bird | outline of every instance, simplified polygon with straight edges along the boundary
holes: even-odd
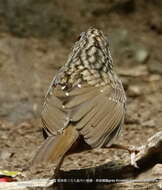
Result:
[[[73,153],[96,148],[108,148],[112,146],[119,134],[124,124],[124,121],[126,109],[126,95],[121,81],[114,69],[114,65],[110,51],[110,47],[108,39],[101,30],[91,27],[86,32],[82,32],[75,42],[72,50],[65,64],[60,69],[54,77],[46,94],[41,115],[43,135],[45,140],[38,150],[33,160],[33,163],[53,163],[57,162],[55,172],[58,173],[66,155]]]

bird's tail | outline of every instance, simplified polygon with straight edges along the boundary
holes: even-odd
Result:
[[[42,145],[39,149],[34,158],[32,162],[32,165],[49,162],[50,163],[55,163],[55,162],[60,160],[68,151],[71,147],[76,141],[78,139],[79,135],[77,131],[74,126],[70,126],[65,129],[64,129],[63,133],[56,136],[49,136]]]

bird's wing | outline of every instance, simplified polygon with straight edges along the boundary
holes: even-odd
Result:
[[[107,85],[105,86],[98,87],[82,86],[81,88],[75,87],[69,94],[69,99],[65,104],[65,108],[70,110],[70,120],[84,137],[85,141],[92,147],[100,147],[104,145],[110,144],[114,138],[119,132],[124,119],[125,111],[125,94],[123,89],[113,89],[111,86]]]
[[[62,130],[67,127],[67,125],[69,122],[68,112],[64,109],[63,102],[65,102],[61,99],[64,97],[66,97],[65,93],[62,89],[61,91],[61,87],[54,87],[56,88],[50,87],[50,90],[49,90],[44,103],[43,108],[41,115],[42,122],[43,124],[43,128],[45,132],[47,135],[48,136],[52,135],[53,136],[57,135]]]
[[[79,117],[78,120],[80,120],[80,116],[86,114],[87,110],[88,112],[88,107],[86,106],[83,110],[84,105],[83,104],[92,98],[93,98],[94,94],[95,93],[93,93],[96,89],[97,88],[88,86],[87,88],[83,88],[75,87],[69,90],[70,91],[64,90],[63,86],[58,85],[54,86],[50,86],[50,87],[46,96],[41,115],[41,117],[43,125],[43,129],[47,136],[54,136],[58,134],[65,128],[69,126],[69,124],[72,120],[71,121],[71,117],[73,114],[76,120],[77,118],[75,117]],[[76,115],[75,110],[78,112],[78,116]],[[79,113],[81,112],[79,111],[83,112],[85,113]],[[86,90],[89,89],[89,91]],[[91,106],[92,105],[88,106],[91,107]],[[81,109],[78,108],[81,107]]]
[[[44,126],[44,128],[48,134],[56,135],[62,130],[66,128],[70,125],[74,126],[84,138],[89,145],[93,147],[100,147],[104,145],[109,144],[119,132],[124,119],[125,111],[125,94],[123,88],[112,88],[108,83],[107,85],[98,87],[94,87],[89,85],[85,85],[79,86],[77,85],[70,89],[66,90],[58,85],[50,90],[46,98],[42,115],[42,119]]]

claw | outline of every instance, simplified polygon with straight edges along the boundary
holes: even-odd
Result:
[[[139,168],[139,167],[136,162],[136,155],[141,149],[141,147],[139,148],[132,146],[126,146],[128,145],[124,146],[126,145],[117,144],[113,144],[108,148],[116,148],[126,150],[130,153],[131,161],[131,165],[135,167],[135,168]]]
[[[127,150],[129,151],[131,160],[131,165],[135,167],[135,168],[139,168],[139,167],[136,162],[136,154],[140,151],[139,148],[137,148],[133,146],[128,146],[128,149]]]
[[[131,160],[131,165],[135,167],[135,168],[139,168],[139,167],[136,162],[136,154],[137,153],[133,152],[130,154]]]

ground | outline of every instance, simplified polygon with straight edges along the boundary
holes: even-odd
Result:
[[[122,79],[127,96],[127,112],[124,126],[118,141],[123,144],[127,144],[137,146],[144,144],[149,137],[161,130],[162,116],[162,56],[161,52],[162,46],[162,3],[158,1],[133,0],[108,2],[105,0],[101,2],[99,0],[91,1],[82,1],[78,0],[72,5],[67,2],[59,3],[59,1],[55,4],[50,1],[34,3],[34,1],[18,1],[13,7],[11,1],[0,7],[0,20],[1,24],[0,33],[0,106],[0,143],[0,169],[15,170],[21,170],[30,165],[30,162],[43,139],[40,128],[41,124],[39,116],[44,96],[49,84],[57,70],[65,63],[73,43],[79,34],[81,32],[92,26],[102,29],[110,42],[116,72],[117,72]],[[102,164],[119,158],[123,159],[129,153],[119,150],[105,150],[94,150],[74,155],[71,155],[66,158],[62,168],[66,170],[77,168],[88,167]],[[159,164],[139,178],[158,178],[162,176],[160,172],[162,166]],[[45,5],[44,14],[41,11]],[[48,174],[44,172],[41,176]],[[35,176],[39,175],[39,171]]]

